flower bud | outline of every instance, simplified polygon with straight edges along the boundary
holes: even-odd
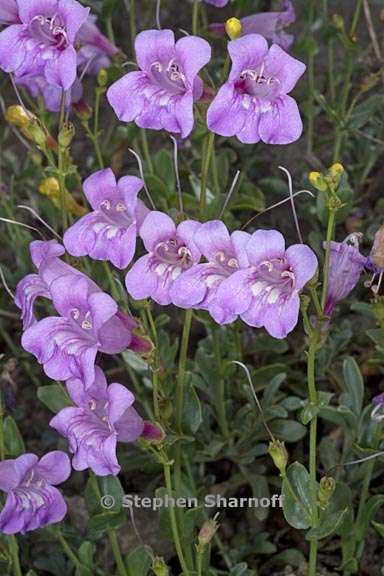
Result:
[[[240,20],[234,17],[232,17],[226,21],[225,28],[227,34],[231,40],[234,40],[240,37],[242,33],[242,25]]]
[[[87,121],[92,117],[93,111],[91,107],[85,102],[82,100],[78,101],[80,102],[74,103],[73,102],[72,107],[77,117],[82,121]]]
[[[203,524],[198,535],[198,541],[200,546],[205,547],[210,543],[217,531],[219,526],[214,516],[214,518],[208,520]]]
[[[329,503],[330,499],[334,492],[336,487],[336,482],[334,478],[325,476],[320,479],[320,485],[318,493],[319,503],[322,510],[326,509]]]
[[[97,77],[98,86],[100,87],[104,87],[107,85],[108,81],[108,72],[107,70],[103,68],[104,69],[99,70]]]
[[[156,557],[153,559],[152,568],[153,573],[154,572],[155,576],[169,576],[170,572],[168,567],[165,563],[164,559],[161,557]]]
[[[268,452],[272,459],[275,465],[283,476],[285,475],[287,463],[288,463],[288,453],[283,442],[279,440],[275,440],[269,444]]]
[[[151,443],[161,443],[165,440],[166,435],[162,427],[157,423],[149,421],[144,421],[144,427],[142,432],[141,437]]]
[[[60,146],[64,148],[68,148],[70,145],[72,141],[75,134],[75,128],[73,124],[69,122],[70,123],[65,123],[60,131],[58,138],[59,144]]]
[[[310,172],[309,177],[308,177],[310,182],[314,188],[321,192],[325,192],[327,189],[327,184],[323,176],[320,172]]]
[[[32,120],[33,116],[28,114],[28,112],[20,105],[11,105],[6,109],[5,114],[5,118],[8,123],[19,128],[23,128],[28,126]]]
[[[26,133],[23,129],[23,132],[26,136],[28,132],[28,134],[33,141],[39,146],[45,146],[47,142],[47,134],[41,126],[37,120],[32,120],[28,126],[24,129],[28,131]]]
[[[335,28],[340,31],[344,31],[345,29],[345,25],[344,20],[342,16],[338,14],[334,14],[332,17],[332,23]]]
[[[343,166],[339,163],[334,163],[328,170],[326,177],[325,177],[331,187],[337,188],[339,185],[342,177],[345,171]]]
[[[51,198],[54,197],[58,197],[60,192],[60,188],[59,181],[54,177],[49,177],[44,179],[40,182],[38,190],[43,195]]]

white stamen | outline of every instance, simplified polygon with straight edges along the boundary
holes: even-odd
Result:
[[[125,204],[121,202],[119,202],[116,206],[116,211],[119,212],[123,212],[127,210],[127,208]]]
[[[75,308],[71,310],[71,316],[74,320],[78,320],[80,316],[80,310],[76,308]]]

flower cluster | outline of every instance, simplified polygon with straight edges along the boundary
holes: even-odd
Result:
[[[69,253],[76,256],[87,255],[94,259],[107,260],[123,270],[130,263],[136,250],[136,235],[140,235],[147,253],[135,261],[126,276],[127,291],[135,300],[150,298],[162,305],[172,304],[185,308],[206,309],[219,324],[231,323],[239,316],[251,326],[264,327],[275,338],[284,338],[297,324],[300,304],[299,293],[316,272],[317,260],[311,249],[304,245],[295,245],[286,249],[283,236],[277,231],[258,230],[251,235],[241,231],[229,233],[223,222],[217,220],[201,224],[193,220],[185,220],[177,226],[169,216],[161,212],[148,210],[136,196],[143,183],[138,179],[129,176],[120,179],[117,184],[111,169],[105,169],[90,176],[84,183],[84,190],[93,210],[68,229],[64,237],[64,244]],[[83,321],[85,307],[71,300],[61,312],[66,315],[75,309],[81,311],[77,321]],[[53,284],[51,290],[57,300],[57,293]],[[39,358],[39,347],[34,352]],[[33,351],[27,338],[29,349]]]
[[[111,57],[119,51],[100,31],[95,24],[95,18],[89,14],[89,10],[75,0],[6,0],[0,9],[0,23],[9,25],[0,34],[0,68],[15,75],[17,83],[27,88],[33,97],[41,94],[44,98],[47,109],[55,112],[59,110],[63,91],[65,91],[65,102],[67,107],[73,102],[78,102],[83,94],[81,84],[77,77],[77,70],[96,74],[100,69],[109,65]]]
[[[302,122],[296,102],[289,94],[305,70],[305,65],[289,55],[276,43],[269,48],[266,39],[258,34],[251,33],[228,43],[228,50],[233,64],[228,80],[219,90],[208,110],[207,123],[210,130],[222,136],[237,136],[241,142],[252,144],[261,141],[271,144],[288,144],[298,139],[302,131]],[[137,62],[141,71],[128,73],[109,88],[107,98],[119,119],[126,122],[134,122],[142,128],[161,129],[180,134],[183,139],[191,133],[194,124],[193,103],[203,95],[203,84],[197,73],[210,61],[211,51],[209,44],[203,39],[192,36],[184,37],[176,42],[172,30],[149,30],[138,34],[135,44]]]
[[[61,259],[65,252],[64,247],[53,241],[33,241],[30,246],[31,257],[37,271],[24,277],[17,285],[15,303],[21,310],[24,328],[22,347],[34,355],[43,366],[45,373],[52,379],[66,381],[68,394],[74,405],[62,409],[49,424],[67,439],[73,458],[72,465],[75,470],[91,469],[98,475],[118,474],[120,470],[116,454],[117,442],[133,442],[138,438],[161,439],[162,433],[156,425],[144,421],[133,407],[134,396],[126,387],[118,383],[108,384],[101,368],[95,365],[96,353],[115,354],[128,349],[148,354],[152,348],[150,341],[140,333],[138,321],[119,310],[116,302],[99,288],[90,278]],[[66,480],[70,473],[70,461],[63,452],[52,452],[39,460],[32,454],[25,454],[17,459],[0,462],[0,488],[8,492],[6,505],[0,515],[0,530],[7,533],[32,530],[50,523],[61,521],[66,512],[66,506],[62,496],[54,486]],[[58,315],[37,320],[34,310],[35,300],[40,297],[49,299]]]

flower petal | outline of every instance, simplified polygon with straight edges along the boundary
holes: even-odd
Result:
[[[262,113],[260,117],[259,128],[259,133],[262,141],[268,144],[288,144],[297,140],[301,135],[303,130],[303,126],[299,110],[297,104],[294,99],[287,95],[278,98],[272,105],[270,110]]]
[[[64,452],[57,450],[44,455],[36,466],[36,470],[42,477],[45,481],[52,485],[57,485],[67,480],[71,472],[71,467],[69,458]]]
[[[249,69],[254,69],[258,67],[264,59],[268,51],[268,44],[264,37],[258,34],[249,34],[228,43],[228,49],[232,62],[232,67],[229,77],[229,81],[233,82],[237,81],[243,71]]]
[[[317,258],[313,251],[308,246],[301,244],[289,246],[286,252],[286,260],[293,269],[295,276],[295,288],[299,290],[303,288],[309,280],[311,280],[315,274],[318,267],[318,263]]]
[[[176,231],[176,226],[173,220],[167,215],[158,211],[152,211],[147,216],[140,230],[140,237],[142,238],[145,247],[148,252],[152,252],[158,243],[163,242],[175,237]]]
[[[134,120],[140,115],[143,110],[146,100],[144,93],[145,86],[148,82],[146,75],[142,72],[130,72],[110,86],[107,92],[107,98],[109,103],[114,110],[116,115],[121,121],[130,122]]]
[[[294,87],[299,79],[304,73],[306,69],[306,65],[288,54],[279,46],[273,43],[266,56],[265,61],[265,68],[264,73],[267,77],[272,76],[279,80],[280,94],[288,94]]]
[[[211,55],[211,48],[208,42],[201,38],[194,36],[185,36],[176,42],[176,56],[178,64],[180,64],[183,71],[191,87],[192,86],[195,78],[199,71],[210,61]]]
[[[283,257],[285,252],[285,241],[283,236],[280,232],[273,230],[258,230],[253,233],[246,247],[246,252],[247,252],[250,264],[256,266],[260,264],[261,262]]]
[[[138,259],[126,275],[125,284],[128,292],[134,299],[139,300],[150,297],[156,290],[159,279],[158,275],[150,270],[149,264],[151,256],[149,254]]]
[[[98,210],[103,201],[108,200],[118,201],[121,199],[121,195],[118,190],[115,176],[113,172],[110,168],[108,168],[97,171],[87,178],[83,183],[83,188],[85,195],[93,209],[94,210]]]
[[[136,60],[140,68],[146,71],[150,71],[153,63],[158,62],[168,64],[174,56],[175,48],[175,39],[173,31],[169,30],[147,30],[140,33],[136,36],[135,43]]]

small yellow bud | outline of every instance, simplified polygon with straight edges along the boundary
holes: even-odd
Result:
[[[43,195],[49,198],[55,207],[59,209],[61,208],[61,204],[60,187],[58,180],[54,177],[49,177],[44,179],[40,182],[38,190]],[[65,202],[65,206],[66,210],[76,216],[81,216],[86,213],[86,209],[77,202],[69,191],[65,190],[64,198]]]
[[[30,138],[39,146],[45,146],[47,142],[47,134],[43,127],[40,124],[38,120],[34,120],[29,123],[29,125],[24,127],[23,128],[22,132],[26,135],[30,135]]]
[[[60,186],[58,180],[54,177],[49,177],[44,179],[40,182],[38,190],[43,195],[51,198],[56,197],[58,197],[60,192]]]
[[[27,111],[20,105],[11,105],[6,109],[5,116],[6,121],[12,125],[16,126],[18,128],[23,128],[27,127],[30,123],[32,119],[32,115],[29,115]]]
[[[313,187],[322,192],[326,191],[327,187],[327,185],[322,174],[319,172],[310,172],[309,175],[309,180]]]
[[[285,474],[286,468],[288,461],[288,453],[283,442],[279,440],[275,440],[269,444],[268,452],[272,459],[275,465],[283,477]]]
[[[319,499],[320,509],[325,510],[329,503],[330,499],[334,492],[336,487],[336,482],[334,478],[325,476],[321,478],[320,483],[318,495]]]
[[[162,557],[156,557],[153,559],[152,568],[153,573],[154,572],[155,576],[169,576],[169,569],[164,560]]]
[[[335,163],[329,168],[329,172],[331,176],[336,177],[341,177],[345,170],[341,163]]]
[[[104,87],[107,85],[108,81],[108,71],[104,68],[98,71],[97,79],[99,87]]]
[[[75,129],[74,125],[70,122],[69,123],[65,123],[60,131],[58,138],[59,144],[61,147],[65,148],[69,147],[72,141],[75,134]]]
[[[240,20],[234,17],[232,17],[226,21],[225,28],[227,34],[231,40],[234,40],[238,38],[242,35],[242,25]]]

